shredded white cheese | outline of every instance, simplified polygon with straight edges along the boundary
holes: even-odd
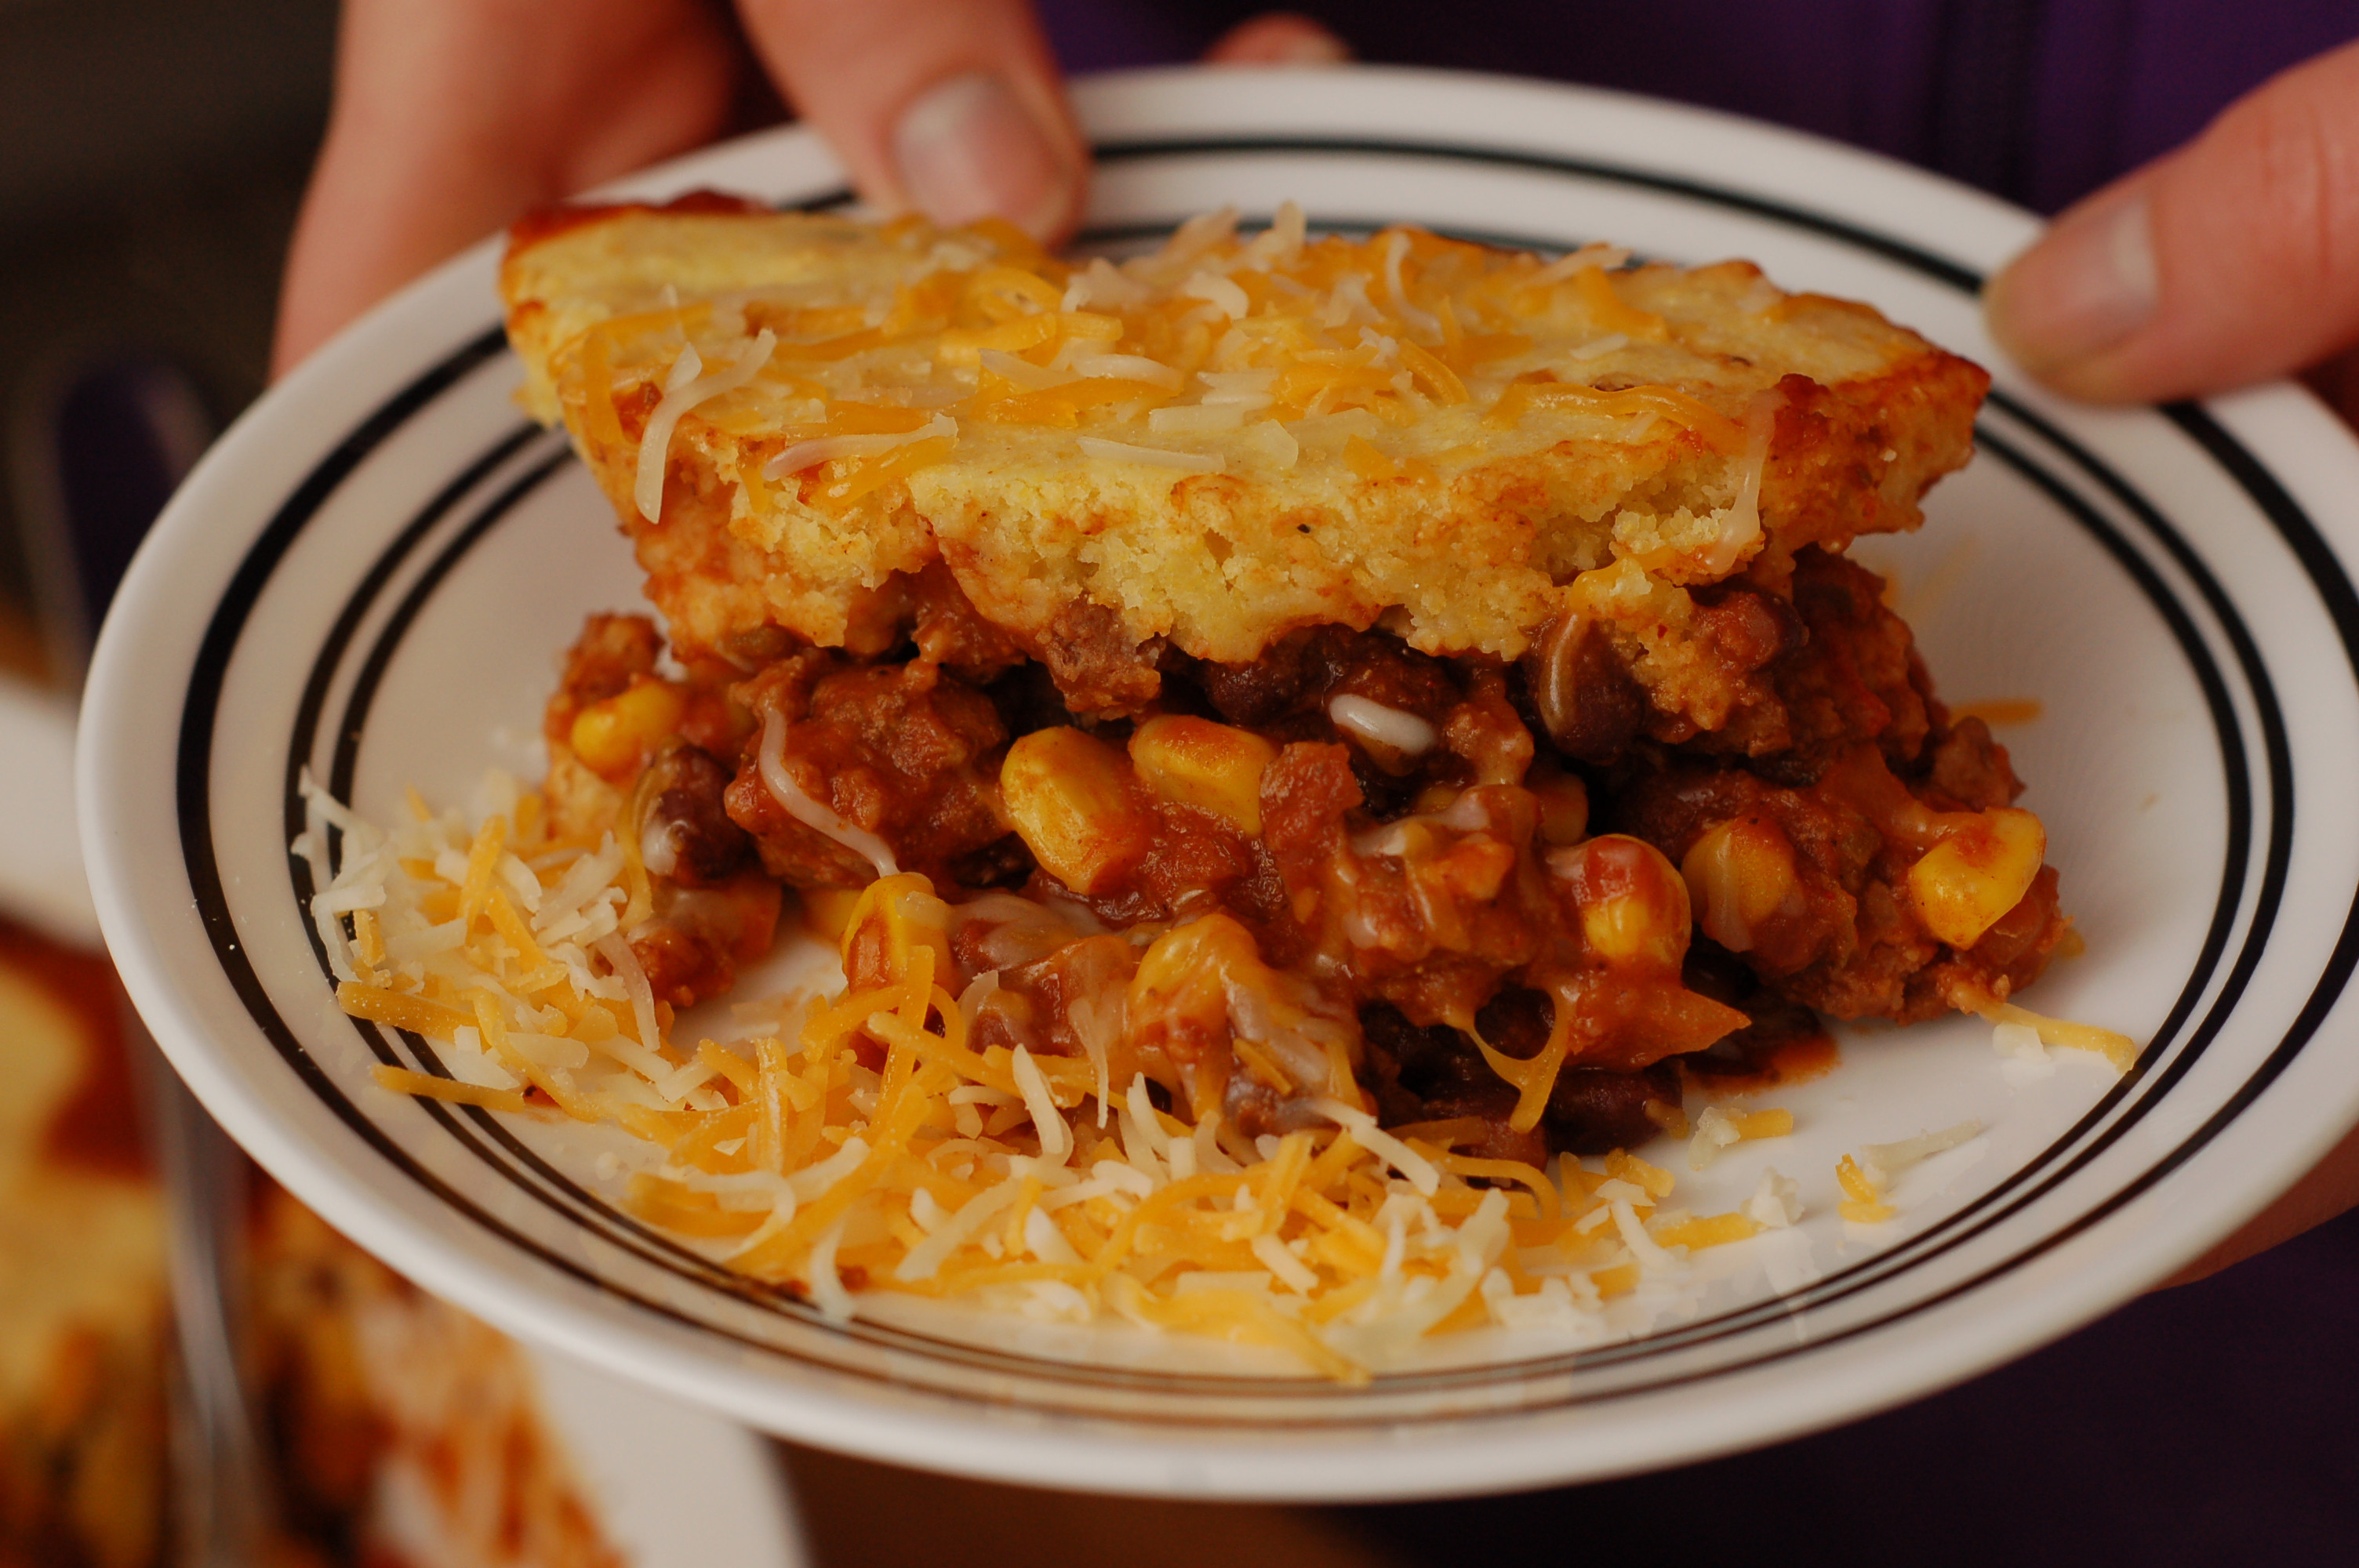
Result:
[[[1980,1135],[1983,1129],[1979,1120],[1969,1119],[1949,1128],[1889,1143],[1863,1145],[1860,1153],[1869,1179],[1881,1189],[1894,1177],[1927,1158],[1957,1147]]]
[[[1566,280],[1580,271],[1592,266],[1606,270],[1619,269],[1630,260],[1632,253],[1625,247],[1590,243],[1569,253],[1534,273],[1527,287],[1544,287]]]
[[[1277,1281],[1299,1294],[1308,1296],[1314,1292],[1318,1285],[1318,1276],[1302,1262],[1292,1255],[1275,1234],[1264,1233],[1254,1238],[1249,1245],[1253,1253]]]
[[[1035,1257],[1044,1262],[1071,1265],[1078,1265],[1083,1260],[1059,1228],[1046,1209],[1037,1206],[1026,1217],[1023,1231],[1026,1245]]]
[[[956,420],[946,414],[938,414],[918,429],[896,434],[842,435],[821,437],[789,446],[764,465],[764,478],[777,480],[823,462],[846,458],[874,456],[922,441],[939,438],[957,439],[959,429]]]
[[[1269,227],[1245,246],[1236,258],[1236,266],[1265,272],[1289,263],[1298,255],[1307,238],[1307,224],[1301,208],[1290,199],[1279,204]]]
[[[1610,1206],[1615,1227],[1625,1245],[1628,1247],[1642,1271],[1651,1273],[1669,1271],[1678,1268],[1678,1260],[1649,1235],[1636,1217],[1633,1204],[1628,1199],[1616,1199]]]
[[[997,993],[1001,986],[1000,972],[996,968],[980,972],[971,983],[962,989],[958,998],[958,1005],[964,1021],[972,1026],[992,996]],[[957,1091],[953,1091],[953,1103],[958,1103],[955,1098]]]
[[[1261,399],[1252,406],[1268,406],[1277,372],[1271,367],[1253,370],[1228,372],[1199,372],[1198,378],[1209,389],[1204,397],[1205,402],[1242,401]]]
[[[1705,1108],[1699,1119],[1689,1149],[1689,1162],[1691,1170],[1699,1173],[1710,1168],[1723,1150],[1741,1141],[1742,1136],[1733,1118],[1721,1106]]]
[[[1802,1217],[1803,1209],[1799,1198],[1799,1184],[1771,1168],[1765,1168],[1758,1186],[1743,1206],[1742,1212],[1766,1229],[1788,1228]]]
[[[1368,741],[1410,756],[1420,755],[1433,747],[1440,737],[1432,725],[1421,718],[1356,695],[1343,693],[1330,700],[1329,716],[1337,725]]]
[[[655,1011],[653,994],[645,972],[629,943],[617,933],[600,937],[591,949],[605,958],[624,985],[631,1005],[641,1047],[649,1050],[661,1037]]]
[[[982,368],[1027,390],[1044,390],[1068,384],[1092,373],[1039,365],[1001,350],[986,349],[980,351],[979,362]]]
[[[1125,266],[1126,273],[1169,283],[1185,273],[1200,256],[1229,241],[1234,234],[1239,212],[1233,205],[1185,220],[1158,251],[1147,257],[1136,258]]]
[[[879,837],[853,825],[801,790],[784,765],[783,755],[786,723],[775,709],[766,718],[757,757],[757,766],[766,787],[780,806],[798,820],[873,863],[879,876],[897,875],[898,868],[891,850]]]
[[[1108,353],[1076,354],[1070,362],[1070,369],[1083,378],[1129,380],[1142,382],[1177,391],[1183,384],[1185,379],[1181,372],[1158,361],[1140,355]]]
[[[969,1200],[915,1247],[911,1248],[894,1270],[895,1279],[907,1282],[934,1278],[942,1264],[964,1243],[980,1232],[992,1218],[1014,1203],[1020,1188],[1020,1179],[1012,1175]]]
[[[1702,558],[1702,566],[1715,576],[1727,574],[1762,535],[1758,502],[1777,411],[1784,404],[1783,394],[1773,388],[1756,395],[1749,404],[1744,423],[1746,443],[1744,457],[1744,477],[1738,496],[1723,516],[1719,538]]]
[[[1242,319],[1250,313],[1250,299],[1243,287],[1230,278],[1211,271],[1201,271],[1190,277],[1178,291],[1181,297],[1201,299],[1215,306],[1234,319]]]
[[[1183,452],[1084,436],[1077,438],[1077,443],[1084,456],[1100,460],[1129,462],[1200,473],[1218,472],[1224,465],[1219,457]]]
[[[824,1314],[836,1322],[849,1322],[855,1314],[854,1297],[845,1289],[836,1270],[835,1256],[848,1221],[849,1215],[839,1218],[824,1231],[812,1247],[808,1266],[812,1300]]]
[[[856,1134],[848,1138],[835,1154],[793,1173],[786,1178],[790,1191],[799,1202],[816,1201],[863,1163],[870,1152],[869,1145]]]
[[[1103,257],[1093,258],[1086,267],[1073,273],[1060,304],[1060,309],[1069,313],[1104,306],[1121,309],[1142,305],[1153,297],[1150,287],[1125,275]]]
[[[1282,424],[1273,419],[1265,419],[1248,428],[1239,438],[1238,445],[1280,471],[1288,471],[1295,467],[1299,458],[1300,443]]]
[[[1016,1045],[1010,1068],[1040,1142],[1043,1155],[1060,1160],[1072,1149],[1072,1131],[1057,1107],[1044,1076],[1026,1045]]]
[[[1148,428],[1157,435],[1187,438],[1222,434],[1242,428],[1248,409],[1238,404],[1208,404],[1168,406],[1150,410],[1147,416]]]
[[[1430,1197],[1439,1189],[1440,1173],[1433,1165],[1402,1141],[1378,1128],[1375,1118],[1364,1111],[1324,1097],[1310,1102],[1309,1109],[1344,1128],[1353,1141],[1386,1162],[1411,1183],[1420,1195]]]
[[[659,524],[665,470],[668,464],[669,441],[679,418],[700,405],[746,384],[766,363],[776,345],[776,334],[765,328],[744,355],[729,367],[705,375],[695,346],[686,345],[666,378],[664,396],[649,417],[641,439],[636,473],[635,502],[640,515],[650,524]]]
[[[921,1186],[912,1191],[909,1207],[910,1218],[922,1231],[929,1235],[936,1231],[951,1216],[930,1191]]]
[[[2002,1022],[1993,1026],[1993,1048],[2004,1055],[2028,1062],[2044,1062],[2047,1058],[2047,1049],[2037,1030],[2024,1024]]]
[[[1384,280],[1400,320],[1418,334],[1438,340],[1441,330],[1439,319],[1409,300],[1402,276],[1402,263],[1410,243],[1407,232],[1396,230],[1388,237],[1384,254]]]
[[[1326,303],[1316,319],[1316,325],[1330,330],[1350,324],[1358,319],[1375,319],[1381,316],[1367,295],[1365,276],[1346,270],[1331,288]]]

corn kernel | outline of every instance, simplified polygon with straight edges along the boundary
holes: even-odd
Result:
[[[1719,824],[1696,841],[1682,860],[1681,873],[1697,914],[1697,923],[1707,935],[1732,952],[1746,952],[1753,948],[1755,930],[1779,909],[1797,884],[1793,849],[1783,833],[1767,818],[1742,816]]]
[[[1916,861],[1908,872],[1908,887],[1919,915],[1932,935],[1958,950],[1970,948],[2025,896],[2045,858],[2045,830],[2034,814],[2018,808],[2004,807],[1983,812],[1973,825],[1952,831]]]
[[[1130,986],[1132,1007],[1144,1019],[1201,988],[1206,997],[1219,998],[1218,1015],[1225,1021],[1229,970],[1259,967],[1258,953],[1250,933],[1232,916],[1215,913],[1179,925],[1158,936],[1141,957]]]
[[[1078,730],[1061,727],[1036,731],[1018,739],[1008,750],[1000,778],[1003,803],[1016,831],[1044,870],[1071,890],[1086,895],[1106,891],[1144,855],[1148,846],[1150,823],[1132,796],[1133,772],[1122,754]]]
[[[1227,1079],[1226,1065],[1232,1060],[1229,997],[1232,985],[1242,985],[1266,995],[1271,987],[1250,932],[1227,914],[1214,913],[1180,925],[1158,937],[1141,957],[1126,994],[1129,1039],[1144,1051],[1158,1053],[1180,1072],[1194,1115],[1200,1116],[1217,1107]]]
[[[636,772],[679,725],[686,702],[679,688],[658,679],[642,676],[625,691],[583,709],[575,717],[569,738],[571,748],[584,764],[610,782],[620,782]]]
[[[1661,852],[1640,839],[1607,834],[1551,856],[1551,867],[1570,880],[1580,912],[1583,937],[1590,952],[1610,963],[1638,963],[1677,970],[1685,956],[1690,931],[1690,901],[1686,884]]]
[[[1275,747],[1246,730],[1194,717],[1167,714],[1147,719],[1132,734],[1128,754],[1141,779],[1165,798],[1216,815],[1251,838],[1261,832],[1260,788],[1264,772],[1276,756]]]

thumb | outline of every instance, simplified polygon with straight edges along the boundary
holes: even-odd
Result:
[[[887,208],[918,210],[940,223],[956,224],[995,215],[1044,240],[1061,239],[1079,215],[1088,157],[1049,48],[1026,0],[740,0],[740,8],[758,51],[790,99],[835,147],[864,197]]]
[[[1984,307],[1993,337],[2028,371],[2066,394],[2098,402],[2159,401],[2233,388],[2307,367],[2359,341],[2359,45],[2351,45],[2288,70],[2229,106],[2200,137],[2072,207],[1987,286]]]

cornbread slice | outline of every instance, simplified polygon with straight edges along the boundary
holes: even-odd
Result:
[[[1309,237],[1293,208],[1249,238],[1226,212],[1190,222],[1152,255],[1075,266],[994,225],[959,231],[770,211],[708,194],[669,206],[562,209],[517,228],[501,277],[530,410],[565,426],[620,514],[680,653],[759,660],[793,640],[879,654],[909,629],[919,574],[939,560],[984,621],[1051,671],[1078,711],[1136,712],[1155,696],[1162,650],[1239,665],[1307,626],[1384,627],[1420,652],[1520,657],[1546,625],[1574,613],[1602,630],[1673,735],[1721,729],[1743,697],[1696,622],[1691,589],[1739,575],[1780,592],[1797,549],[1917,525],[1923,490],[1966,460],[1985,373],[1856,304],[1778,291],[1742,261],[1682,270],[1593,246],[1551,262],[1395,227],[1364,241]]]
[[[471,1065],[459,1081],[381,1069],[386,1088],[619,1124],[658,1149],[624,1198],[637,1217],[842,1321],[886,1290],[1004,1302],[1010,1280],[1071,1323],[1114,1317],[1284,1347],[1321,1375],[1357,1381],[1466,1315],[1609,1334],[1577,1303],[1630,1289],[1657,1251],[1571,1156],[1598,1155],[1661,1247],[1742,1240],[1767,1217],[1655,1214],[1669,1174],[1628,1153],[1678,1126],[1690,1081],[1751,1077],[1824,1042],[1819,1014],[1898,1021],[2007,1008],[2069,935],[2043,829],[1987,727],[1947,713],[1881,579],[1841,554],[1858,533],[1915,526],[1924,486],[1965,460],[1984,374],[1858,306],[1778,292],[1742,262],[1683,272],[1595,246],[1550,262],[1398,230],[1312,242],[1293,208],[1248,238],[1227,212],[1186,223],[1151,255],[1069,265],[1011,232],[781,215],[707,196],[681,205],[549,213],[515,234],[503,281],[535,411],[566,423],[632,534],[669,632],[635,614],[592,614],[545,711],[546,787],[473,826],[453,812],[378,832],[314,797],[310,832],[350,824],[320,910],[355,909],[338,996],[354,1015],[419,1026]],[[843,990],[734,1003],[745,1037],[688,1050],[665,1014],[726,994],[795,916],[836,944]],[[492,861],[533,909],[446,918]],[[1508,1246],[1549,1254],[1586,1280],[1526,1278]],[[520,1032],[555,1026],[571,1065],[522,1053]],[[455,923],[430,967],[402,954]]]

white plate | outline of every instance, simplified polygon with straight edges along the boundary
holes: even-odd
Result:
[[[546,1349],[535,1349],[532,1357],[542,1413],[557,1434],[609,1541],[632,1568],[806,1568],[810,1562],[782,1465],[769,1444],[737,1423]]]
[[[2359,535],[2359,449],[2307,395],[2282,386],[2161,413],[2063,407],[2002,368],[1976,464],[1936,492],[1925,532],[1860,549],[1899,574],[1919,638],[1951,699],[2038,698],[2046,717],[2006,732],[2090,950],[2042,980],[2035,1002],[2152,1042],[2127,1079],[2069,1054],[2040,1082],[2010,1080],[1976,1022],[1846,1033],[1841,1071],[1786,1092],[1801,1130],[1681,1183],[1697,1212],[1729,1206],[1770,1163],[1800,1181],[1811,1216],[1799,1231],[1702,1254],[1688,1319],[1589,1354],[1491,1331],[1436,1342],[1432,1365],[1355,1389],[1260,1378],[1244,1351],[910,1309],[845,1327],[723,1275],[619,1214],[592,1133],[507,1124],[374,1091],[366,1067],[418,1050],[337,1013],[301,909],[294,780],[305,765],[385,817],[405,785],[462,801],[489,762],[529,772],[538,709],[584,611],[635,603],[637,583],[603,503],[562,444],[515,413],[485,246],[378,309],[266,399],[205,460],[135,564],[94,664],[82,762],[89,852],[104,925],[143,1012],[205,1102],[283,1183],[395,1265],[510,1330],[799,1438],[898,1461],[1035,1483],[1196,1495],[1391,1498],[1552,1482],[1686,1460],[1866,1413],[2015,1357],[2115,1305],[2230,1230],[2317,1157],[2359,1110],[2346,979],[2358,949],[2359,816],[2345,809],[2359,764],[2359,607],[2345,569]],[[1781,284],[1859,297],[1994,366],[1974,303],[1977,282],[2034,232],[2025,214],[1919,173],[1782,131],[1595,92],[1373,69],[1329,73],[1146,73],[1089,83],[1080,100],[1101,150],[1093,234],[1113,243],[1226,201],[1263,214],[1291,196],[1328,225],[1403,220],[1540,247],[1603,237],[1680,260],[1753,256]],[[817,141],[788,131],[716,149],[630,184],[645,195],[710,184],[804,205],[840,200],[840,175]],[[1902,1181],[1898,1222],[1848,1231],[1832,1215],[1839,1153],[1974,1116],[1990,1130]]]
[[[630,1568],[808,1568],[809,1559],[782,1466],[769,1445],[742,1425],[543,1348],[527,1346],[538,1418],[555,1441],[603,1540]],[[431,1459],[403,1449],[382,1473],[379,1498],[383,1541],[399,1561],[451,1565],[482,1560],[462,1543],[482,1521],[450,1513],[417,1466]]]
[[[0,675],[0,800],[8,804],[0,816],[0,912],[80,947],[93,947],[102,940],[90,896],[76,832],[73,792],[74,713],[71,702],[59,694],[10,676]]]

